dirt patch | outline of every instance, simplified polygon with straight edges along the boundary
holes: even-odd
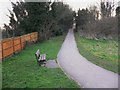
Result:
[[[59,68],[59,67],[55,60],[49,60],[47,61],[45,66],[49,68]]]

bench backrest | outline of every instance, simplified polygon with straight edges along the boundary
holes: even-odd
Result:
[[[37,60],[38,58],[39,60],[40,55],[40,51],[39,48],[35,54]]]

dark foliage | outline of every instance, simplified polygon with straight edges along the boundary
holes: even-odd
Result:
[[[119,24],[118,26],[119,22],[119,8],[116,9],[116,17],[111,17],[112,9],[113,6],[112,5],[110,2],[101,2],[101,18],[99,21],[98,16],[98,12],[95,6],[93,9],[88,8],[90,9],[86,9],[78,10],[78,16],[76,18],[76,27],[78,31],[79,29],[81,36],[83,36],[94,39],[118,39],[118,32]]]
[[[63,3],[64,2],[47,2],[49,1],[41,2],[27,2],[27,0],[24,1],[26,2],[23,2],[11,3],[13,7],[13,9],[14,10],[10,11],[10,17],[9,15],[10,21],[9,25],[4,24],[6,25],[4,27],[8,37],[12,37],[17,36],[28,33],[35,32],[35,31],[39,32],[39,40],[46,40],[50,38],[52,36],[60,35],[64,33],[63,32],[67,31],[73,23],[73,19],[74,15],[72,9],[70,9],[68,5]]]

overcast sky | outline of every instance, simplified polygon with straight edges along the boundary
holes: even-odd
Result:
[[[11,11],[12,7],[10,1],[15,2],[18,0],[3,0],[1,1],[0,2],[0,27],[4,27],[3,26],[4,23],[8,24],[9,22],[9,18],[6,16],[9,15],[8,9],[10,9]],[[72,9],[73,7],[73,10],[78,10],[80,8],[85,8],[91,5],[95,5],[94,4],[98,6],[100,2],[100,0],[61,0],[69,4]],[[120,1],[120,0],[115,0],[115,2],[116,2]]]

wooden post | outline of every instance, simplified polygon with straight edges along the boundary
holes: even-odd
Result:
[[[21,51],[22,49],[22,44],[21,35],[20,37],[20,41]]]
[[[4,56],[3,53],[4,49],[3,51],[3,41],[2,39],[1,43],[2,55],[2,60]]]
[[[13,55],[15,53],[14,48],[14,37],[12,37],[13,39],[12,38],[13,42]]]
[[[32,42],[31,37],[32,32],[31,34],[30,32],[30,44]]]
[[[23,40],[23,50],[25,46],[25,35],[23,35],[24,39]]]

